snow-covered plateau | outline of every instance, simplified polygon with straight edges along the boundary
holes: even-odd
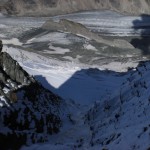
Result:
[[[150,94],[149,96],[150,85],[149,78],[150,72],[149,51],[150,17],[145,15],[141,16],[127,16],[109,11],[89,11],[79,13],[50,17],[12,17],[0,15],[0,38],[4,43],[3,52],[7,52],[14,59],[31,75],[46,88],[62,98],[66,104],[65,112],[69,113],[67,117],[62,117],[63,126],[61,128],[59,133],[52,135],[48,137],[48,142],[41,144],[28,145],[22,147],[21,150],[109,150],[150,150],[150,111],[149,107],[150,103]],[[40,27],[49,19],[53,20],[57,22],[62,19],[66,19],[83,24],[86,28],[107,40],[122,39],[133,45],[134,49],[123,48],[123,49],[115,47],[102,43],[97,42],[81,34],[74,34],[62,31],[49,31]],[[0,101],[4,101],[2,96]]]

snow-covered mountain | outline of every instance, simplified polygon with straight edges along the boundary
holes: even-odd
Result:
[[[100,100],[100,102],[94,104],[94,105],[88,112],[86,116],[86,121],[91,127],[92,136],[91,139],[91,146],[95,148],[92,149],[104,148],[109,149],[115,150],[113,149],[120,150],[118,149],[126,150],[135,149],[144,150],[148,150],[150,147],[150,120],[149,122],[150,114],[149,108],[150,102],[150,93],[149,95],[150,87],[149,77],[150,73],[150,61],[146,62],[142,62],[134,71],[129,72],[127,78],[118,89],[114,90],[116,91],[110,95],[106,96]]]
[[[76,149],[87,149],[91,150],[106,149],[112,150],[117,149],[129,150],[131,149],[144,150],[150,148],[149,137],[149,123],[149,113],[149,95],[150,85],[149,81],[150,67],[150,62],[141,62],[137,68],[124,73],[120,73],[96,69],[81,69],[82,66],[75,67],[75,64],[59,64],[59,61],[55,60],[50,60],[43,56],[40,56],[32,52],[23,51],[16,48],[4,47],[4,51],[11,54],[13,58],[15,58],[25,70],[31,74],[35,75],[35,78],[46,88],[61,96],[68,101],[65,109],[71,109],[66,116],[62,118],[63,125],[60,129],[60,133],[48,137],[48,142],[40,145],[33,145],[30,147],[23,147],[22,150],[29,150],[38,149],[42,150],[57,149],[55,150],[65,149],[69,150]]]
[[[0,144],[2,150],[14,149],[18,149],[24,144],[30,144],[39,142],[43,142],[48,140],[48,135],[53,134],[58,132],[62,123],[60,116],[60,111],[61,99],[50,91],[46,89],[31,76],[25,71],[20,66],[15,60],[13,60],[11,56],[5,52],[0,52]],[[0,48],[3,48],[1,43]]]

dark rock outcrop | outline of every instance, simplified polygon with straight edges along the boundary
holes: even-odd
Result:
[[[0,53],[0,67],[3,68],[4,68],[5,73],[9,75],[12,80],[21,84],[28,84],[32,82],[30,81],[34,80],[30,78],[28,74],[24,71],[16,61],[11,58],[9,54],[5,53]]]
[[[29,144],[40,142],[47,142],[47,136],[58,132],[61,125],[59,110],[61,102],[61,99],[48,90],[46,89],[25,71],[22,68],[16,61],[12,59],[10,55],[4,52],[0,52],[0,144],[3,150],[13,149],[15,150],[19,149],[24,144],[31,145]]]

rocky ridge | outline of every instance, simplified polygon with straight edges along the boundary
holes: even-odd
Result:
[[[29,144],[40,142],[44,142],[48,140],[48,135],[50,135],[58,132],[60,127],[62,123],[60,118],[59,107],[61,103],[61,99],[48,90],[46,89],[25,71],[20,66],[16,61],[12,59],[10,55],[2,51],[2,42],[0,42],[0,100],[0,144],[3,150],[13,149],[18,150],[24,144],[31,145]]]

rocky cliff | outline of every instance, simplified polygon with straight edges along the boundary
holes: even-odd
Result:
[[[143,13],[148,14],[150,14],[150,1],[148,0],[81,0],[37,0],[11,0],[2,0],[0,4],[0,10],[3,12],[11,14],[26,15],[38,16],[41,15],[55,15],[69,13],[78,11],[98,9],[99,10],[107,9],[117,11],[122,13],[139,14]]]
[[[61,125],[61,121],[59,115],[59,108],[61,101],[61,99],[48,90],[47,90],[25,71],[20,66],[16,61],[12,59],[10,55],[4,52],[0,52],[0,144],[3,150],[13,149],[18,150],[24,144],[30,145],[30,144],[39,142],[43,142],[47,141],[47,136],[58,132]],[[0,42],[0,51],[2,51],[2,42]]]

